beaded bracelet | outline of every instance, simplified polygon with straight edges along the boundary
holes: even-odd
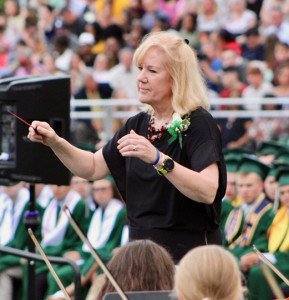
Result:
[[[159,160],[160,156],[160,153],[158,149],[156,148],[155,148],[157,152],[157,156],[156,160],[152,163],[149,164],[152,165],[153,165],[153,166],[157,164]]]

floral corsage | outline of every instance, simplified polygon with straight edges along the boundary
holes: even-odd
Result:
[[[174,112],[172,122],[166,126],[168,131],[172,136],[168,141],[169,145],[170,144],[178,138],[179,138],[180,147],[182,148],[182,133],[186,131],[189,128],[190,122],[189,116],[187,115],[182,119],[181,115]]]

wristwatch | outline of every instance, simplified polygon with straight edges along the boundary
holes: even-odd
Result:
[[[167,157],[162,163],[161,168],[157,170],[158,174],[162,176],[163,175],[167,174],[167,173],[172,171],[174,168],[174,160],[171,158],[167,156]]]

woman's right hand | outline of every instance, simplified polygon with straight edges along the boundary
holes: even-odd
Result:
[[[35,142],[43,143],[44,145],[52,147],[52,146],[58,142],[59,137],[56,133],[47,122],[36,121],[33,121],[30,128],[29,126],[29,132],[27,137],[32,141]]]

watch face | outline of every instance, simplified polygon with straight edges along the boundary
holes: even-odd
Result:
[[[174,162],[171,158],[167,158],[164,162],[164,169],[168,171],[169,172],[173,170],[174,166]]]

